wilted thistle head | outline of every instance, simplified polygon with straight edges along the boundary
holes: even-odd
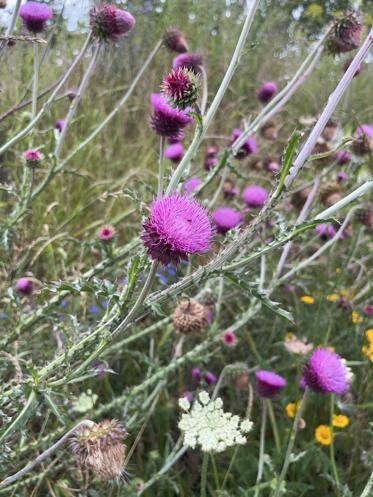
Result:
[[[277,91],[277,85],[273,82],[265,82],[257,91],[257,99],[262,103],[268,103],[273,97]]]
[[[129,436],[122,424],[115,420],[105,420],[90,427],[83,426],[77,429],[72,436],[70,442],[70,447],[72,452],[77,458],[78,462],[81,466],[92,470],[100,480],[112,480],[120,477],[123,473],[123,467],[125,452],[125,446],[122,442]]]
[[[230,230],[239,226],[242,221],[242,214],[234,209],[227,207],[222,207],[217,209],[212,213],[212,217],[216,225],[217,231],[218,233],[225,234]]]
[[[312,390],[316,392],[342,394],[348,391],[350,386],[350,373],[343,360],[339,355],[326,348],[317,348],[312,354],[309,360],[303,370],[303,374],[306,385]]]
[[[152,204],[150,216],[144,224],[144,230],[142,238],[151,258],[160,262],[165,265],[171,262],[177,264],[182,260],[187,260],[189,254],[205,253],[210,249],[213,233],[213,231],[207,211],[195,200],[175,193],[170,196],[158,199]]]
[[[28,166],[31,167],[38,167],[43,158],[43,156],[40,151],[33,149],[29,149],[24,152],[23,155],[25,159]]]
[[[120,9],[114,5],[105,3],[94,7],[90,10],[90,25],[93,35],[100,40],[105,41],[111,41],[116,42],[122,36],[129,32],[135,27],[136,21],[134,17],[127,11]]]
[[[163,95],[156,93],[158,94],[152,94],[151,101],[153,108],[153,114],[151,118],[151,126],[157,134],[171,138],[179,139],[182,129],[193,122],[193,118],[191,117],[185,112],[171,107]]]
[[[361,22],[360,15],[356,12],[348,12],[340,19],[336,20],[333,30],[328,40],[327,45],[328,49],[332,54],[336,54],[353,50],[359,47],[363,30],[363,25]]]
[[[197,74],[201,73],[201,67],[203,64],[203,58],[202,54],[198,53],[182,53],[173,60],[172,66],[174,70],[181,68],[185,68],[190,70]]]
[[[363,124],[358,127],[355,133],[355,138],[352,144],[352,149],[355,154],[360,155],[364,155],[370,153],[373,149],[373,126],[367,124]]]
[[[184,67],[180,67],[173,70],[164,78],[162,88],[163,93],[173,107],[177,107],[183,110],[189,107],[193,107],[196,103],[199,97],[200,81],[197,75],[192,71]]]
[[[184,36],[182,32],[178,28],[170,27],[166,29],[163,39],[163,44],[170,50],[179,53],[183,53],[188,51],[188,45]]]
[[[173,322],[176,329],[179,333],[187,335],[192,334],[199,334],[205,329],[206,329],[209,323],[208,316],[208,308],[202,304],[194,300],[188,300],[180,301],[173,314]]]
[[[343,191],[342,187],[337,183],[332,182],[328,182],[321,186],[320,191],[320,198],[325,207],[330,207],[342,199],[342,195]]]
[[[261,370],[256,372],[257,386],[257,392],[261,397],[270,398],[274,397],[287,385],[287,381],[281,376],[275,373],[270,371]]]
[[[41,32],[45,29],[47,21],[53,17],[53,12],[51,8],[45,4],[33,1],[29,1],[20,7],[19,14],[22,19],[27,30],[35,34]]]

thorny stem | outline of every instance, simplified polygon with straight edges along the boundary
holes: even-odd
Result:
[[[340,496],[340,484],[337,466],[336,466],[334,446],[334,431],[333,426],[334,408],[335,398],[334,394],[331,394],[330,399],[330,425],[332,433],[332,438],[330,446],[330,457],[334,478],[336,487],[337,495]]]
[[[267,403],[267,399],[262,399],[262,414],[261,418],[260,441],[259,458],[258,465],[258,469],[256,481],[256,488],[254,497],[258,497],[260,493],[260,489],[259,485],[262,478],[263,473],[264,461],[265,437],[266,432],[267,410],[268,406]]]
[[[37,43],[34,43],[34,72],[33,79],[32,100],[31,121],[34,120],[37,112],[38,87],[39,79],[39,48]]]
[[[79,428],[85,426],[89,428],[93,427],[96,424],[92,421],[88,420],[84,420],[79,423],[66,433],[63,437],[50,447],[28,464],[22,469],[13,475],[8,477],[0,483],[0,488],[6,487],[10,485],[16,481],[20,479],[29,472],[36,466],[52,455],[65,444],[69,437]]]
[[[202,64],[200,68],[202,76],[202,88],[201,109],[201,115],[204,116],[206,111],[208,96],[208,81],[207,74],[206,70]]]

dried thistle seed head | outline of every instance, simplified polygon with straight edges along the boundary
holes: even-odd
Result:
[[[82,426],[75,431],[70,441],[70,447],[72,452],[77,458],[80,465],[92,470],[100,480],[112,480],[121,477],[123,472],[123,468],[125,453],[125,446],[122,442],[127,438],[128,434],[122,425],[116,420],[105,420],[90,427]]]
[[[177,28],[173,27],[170,27],[166,29],[163,39],[163,44],[170,50],[179,53],[184,53],[188,51],[188,45],[185,38],[183,33]]]
[[[203,331],[209,325],[208,314],[208,309],[202,304],[194,300],[184,300],[179,303],[174,312],[173,317],[173,322],[176,329],[179,333],[186,334],[197,334]]]
[[[301,209],[306,201],[310,193],[312,188],[311,187],[307,187],[294,193],[292,197],[291,202],[296,208]]]
[[[323,185],[320,189],[320,199],[322,203],[323,203],[325,207],[329,207],[333,205],[342,199],[342,194],[343,190],[339,183],[329,182]]]
[[[350,11],[345,13],[344,17],[335,21],[334,28],[327,42],[327,47],[330,53],[335,54],[351,51],[359,47],[363,30],[363,25],[361,21],[361,17],[359,13]]]
[[[273,141],[277,139],[278,137],[278,128],[274,122],[270,121],[265,124],[261,127],[260,133],[263,138],[267,140]]]
[[[357,215],[358,220],[365,226],[369,228],[373,228],[373,204],[366,204],[365,206],[358,210]]]
[[[338,126],[338,124],[335,120],[331,119],[329,119],[321,135],[324,140],[328,142],[329,141],[333,140],[335,137]]]
[[[318,141],[320,142],[317,142],[312,152],[312,154],[316,155],[321,154],[329,154],[332,150],[327,143],[322,140]],[[332,156],[328,155],[324,157],[320,157],[314,160],[315,165],[319,167],[324,167],[330,164]]]

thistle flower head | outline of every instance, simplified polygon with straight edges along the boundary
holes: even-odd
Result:
[[[355,134],[355,138],[352,144],[352,148],[354,153],[358,155],[364,155],[370,153],[373,149],[373,126],[367,124],[363,124],[357,128]]]
[[[236,154],[236,158],[241,159],[245,158],[249,155],[257,153],[257,145],[256,141],[253,137],[249,137],[244,143]],[[235,128],[232,133],[231,138],[231,146],[237,140],[241,137],[242,133],[243,133],[241,129],[237,128]]]
[[[339,355],[326,348],[317,348],[312,354],[309,360],[303,370],[303,374],[306,385],[312,390],[316,392],[342,394],[348,391],[350,386],[350,373],[343,360]]]
[[[188,49],[188,45],[182,32],[178,28],[170,27],[166,29],[163,39],[163,44],[170,50],[179,53],[185,53]]]
[[[325,241],[332,238],[336,235],[337,231],[335,227],[332,224],[322,223],[315,228],[316,233],[318,234],[321,239]]]
[[[27,30],[35,34],[41,32],[45,29],[47,21],[53,17],[53,12],[51,8],[45,4],[33,1],[28,1],[20,7],[19,15],[22,19]]]
[[[258,208],[262,207],[267,201],[269,197],[268,191],[264,188],[257,185],[253,185],[246,188],[243,193],[243,198],[248,207]]]
[[[144,230],[142,238],[150,256],[163,264],[167,264],[171,262],[176,264],[183,260],[187,260],[189,254],[205,253],[209,250],[212,242],[213,231],[207,211],[195,200],[178,194],[174,194],[170,196],[157,199],[152,206],[150,216],[144,225]]]
[[[90,10],[90,25],[93,35],[100,40],[105,41],[111,41],[116,42],[121,37],[130,31],[135,27],[136,21],[134,17],[127,11],[120,9],[114,5],[105,3],[94,7]]]
[[[183,187],[187,194],[189,195],[195,191],[202,183],[201,179],[197,177],[194,177],[184,183]]]
[[[340,165],[344,165],[350,162],[351,158],[351,157],[350,153],[344,150],[340,150],[336,153],[335,157],[335,161]]]
[[[65,120],[59,120],[55,123],[54,127],[57,131],[62,132],[66,125],[66,124]]]
[[[72,452],[77,458],[80,465],[92,470],[100,480],[112,480],[118,478],[122,475],[125,452],[125,446],[122,442],[129,436],[122,424],[115,420],[105,420],[97,424],[95,423],[90,427],[83,426],[75,430],[70,440],[70,447]]]
[[[168,75],[166,75],[163,81],[162,90],[164,95],[173,106],[183,110],[189,107],[193,107],[196,103],[198,99],[200,87],[200,81],[197,75],[190,69],[183,67],[178,67],[177,69],[173,69]]]
[[[99,238],[103,241],[110,241],[113,239],[115,232],[114,228],[110,226],[105,226],[101,228],[99,232]]]
[[[337,179],[338,183],[342,183],[346,182],[349,178],[348,174],[347,173],[343,171],[339,171],[337,174]]]
[[[198,53],[182,53],[176,57],[173,61],[172,66],[174,70],[180,68],[184,68],[188,69],[192,71],[196,74],[201,74],[201,67],[203,64],[203,58],[202,54]]]
[[[169,160],[175,163],[179,163],[183,157],[184,155],[184,147],[182,143],[177,142],[177,143],[172,144],[166,149],[165,153],[165,157]]]
[[[21,277],[17,282],[15,286],[17,292],[25,296],[28,296],[32,294],[34,288],[32,280],[26,277]]]
[[[232,180],[227,179],[224,183],[223,188],[223,194],[226,199],[230,199],[239,196],[240,192],[239,188],[235,186],[235,185]]]
[[[340,19],[336,20],[333,30],[328,40],[327,46],[331,54],[336,54],[350,51],[359,47],[363,30],[363,25],[361,22],[360,15],[356,12],[348,12]]]
[[[43,156],[40,151],[33,149],[29,149],[24,152],[23,155],[25,159],[28,166],[31,167],[38,167],[43,158]]]
[[[237,338],[234,332],[229,330],[227,330],[223,333],[222,337],[223,343],[228,347],[235,347],[235,346],[237,343]]]
[[[260,397],[272,398],[276,396],[280,391],[282,389],[287,385],[287,381],[281,376],[275,373],[270,371],[261,370],[256,372],[257,386],[257,391]]]
[[[245,444],[247,440],[245,435],[252,429],[252,422],[247,419],[243,420],[229,412],[224,412],[223,407],[223,403],[221,399],[211,400],[207,392],[202,391],[192,405],[185,397],[179,400],[180,407],[185,411],[182,415],[178,426],[182,431],[184,435],[184,444],[192,448],[200,447],[202,451],[209,452],[221,452],[232,446]]]
[[[179,333],[187,335],[192,334],[199,334],[205,329],[206,329],[209,323],[208,316],[208,310],[206,306],[194,300],[183,300],[177,306],[173,314],[173,322],[176,329]]]
[[[217,209],[212,213],[212,217],[216,225],[217,231],[222,234],[226,233],[230,230],[237,227],[242,221],[242,214],[239,212],[229,207],[222,207]]]
[[[151,125],[155,132],[160,135],[176,139],[180,137],[181,130],[193,122],[193,119],[187,113],[187,112],[172,108],[168,103],[164,96],[160,94],[153,94],[151,97],[151,101],[153,108],[153,114],[151,118]]]
[[[273,97],[277,91],[277,85],[273,82],[265,82],[257,91],[257,99],[262,103],[266,103],[270,101]]]

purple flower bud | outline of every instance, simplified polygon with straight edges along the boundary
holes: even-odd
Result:
[[[339,183],[347,181],[349,177],[348,174],[343,171],[341,171],[337,173],[337,180]]]
[[[111,41],[116,42],[122,36],[130,31],[135,27],[136,21],[134,17],[129,12],[120,9],[114,5],[110,4],[101,4],[100,6],[94,7],[90,10],[90,26],[95,37],[103,41]]]
[[[175,70],[179,68],[186,68],[192,71],[196,74],[199,74],[201,71],[201,67],[203,64],[203,58],[202,54],[198,53],[182,53],[173,60],[172,66]]]
[[[332,238],[336,235],[337,231],[335,227],[334,226],[330,224],[323,223],[318,225],[315,229],[316,233],[318,234],[321,239],[325,241]]]
[[[217,376],[213,373],[208,371],[208,372],[205,373],[205,380],[208,385],[211,385],[216,384],[217,380]]]
[[[256,372],[257,386],[257,392],[259,396],[267,398],[272,398],[276,396],[280,391],[282,389],[287,385],[287,381],[281,376],[275,373],[270,371],[261,370]]]
[[[202,183],[201,179],[197,178],[199,177],[194,177],[184,183],[183,187],[184,189],[187,193],[189,195],[195,191]]]
[[[164,45],[170,50],[179,53],[185,53],[188,49],[188,45],[182,32],[178,28],[170,27],[166,29],[165,34],[163,38]]]
[[[344,165],[348,163],[351,159],[351,157],[350,153],[344,150],[340,150],[336,153],[335,158],[336,162],[340,165]]]
[[[273,97],[277,91],[277,85],[273,82],[265,82],[257,91],[257,99],[262,103],[268,103]]]
[[[192,371],[192,376],[194,380],[197,384],[199,384],[201,380],[201,372],[200,368],[193,368]]]
[[[55,126],[54,126],[57,131],[62,132],[66,125],[66,124],[65,120],[58,120],[55,124]]]
[[[99,238],[103,241],[110,241],[113,239],[115,232],[114,228],[110,226],[106,226],[102,228],[101,228],[99,232]]]
[[[32,294],[34,288],[33,283],[30,279],[26,277],[21,277],[17,282],[15,287],[18,293],[19,293],[25,296],[28,296]]]
[[[165,153],[165,157],[169,160],[175,163],[179,163],[183,157],[184,155],[184,147],[182,143],[175,143],[171,145],[166,149]]]
[[[241,159],[245,158],[249,155],[256,154],[258,149],[257,150],[257,145],[256,141],[253,137],[249,137],[244,143],[236,154],[236,158]],[[232,133],[231,140],[231,145],[239,138],[240,138],[242,134],[242,130],[238,128],[235,128]]]
[[[230,230],[237,227],[242,221],[242,214],[239,212],[229,207],[222,207],[217,209],[212,213],[212,217],[216,225],[217,231],[222,234],[226,233]]]

